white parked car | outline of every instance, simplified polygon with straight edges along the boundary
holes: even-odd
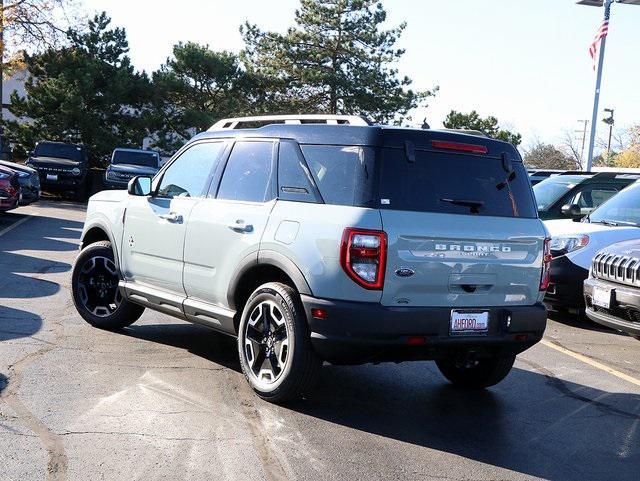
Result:
[[[551,250],[553,258],[551,265],[551,282],[544,301],[552,307],[580,310],[584,308],[583,283],[588,277],[591,263],[596,253],[601,249],[617,242],[634,239],[640,239],[640,183],[636,182],[603,204],[580,222],[569,220],[558,220],[544,221],[551,238]]]

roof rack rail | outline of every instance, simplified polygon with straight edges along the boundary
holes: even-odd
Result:
[[[254,128],[258,124],[260,127],[272,124],[319,124],[336,125],[369,126],[374,124],[363,116],[351,115],[299,114],[298,114],[290,115],[273,115],[241,117],[221,119],[208,129],[208,131],[225,130],[248,128]],[[243,124],[250,124],[244,127]]]

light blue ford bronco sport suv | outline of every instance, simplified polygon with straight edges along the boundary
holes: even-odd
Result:
[[[548,242],[521,158],[513,145],[481,136],[453,132],[372,125],[362,117],[304,115],[226,119],[189,141],[154,177],[137,176],[130,181],[127,191],[103,191],[90,198],[79,254],[72,273],[73,298],[79,314],[94,327],[119,330],[135,322],[147,307],[236,337],[241,367],[250,385],[259,396],[273,402],[284,402],[309,394],[323,361],[338,364],[434,359],[443,375],[455,385],[482,389],[500,382],[509,372],[517,355],[541,340],[546,324],[546,311],[542,301],[548,281]]]

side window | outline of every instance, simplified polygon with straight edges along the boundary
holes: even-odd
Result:
[[[329,204],[355,206],[368,206],[374,204],[373,194],[374,172],[374,150],[368,147],[350,146],[302,145],[301,148],[312,174],[325,202]]]
[[[570,204],[574,204],[579,206],[581,210],[581,213],[585,214],[589,213],[617,193],[617,189],[595,186],[591,188],[586,188],[577,193],[569,203]]]
[[[205,142],[196,144],[184,151],[167,169],[163,174],[157,193],[158,197],[166,198],[183,197],[198,197],[202,196],[208,184],[210,173],[217,162],[223,147],[223,142]]]
[[[273,142],[259,142],[241,141],[235,143],[224,171],[217,194],[217,198],[222,199],[257,202],[263,202],[273,199],[272,182]]]
[[[290,141],[281,141],[279,149],[278,176],[278,197],[283,200],[317,203],[322,201],[317,194],[317,190],[314,185],[312,175],[307,165],[298,145]]]

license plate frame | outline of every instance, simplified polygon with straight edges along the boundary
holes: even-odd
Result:
[[[592,303],[596,306],[601,307],[607,309],[611,309],[611,303],[613,295],[613,289],[608,287],[595,286],[592,297]]]
[[[46,174],[46,180],[49,181],[58,181],[58,175],[56,174]]]
[[[451,312],[449,326],[449,332],[451,336],[466,335],[485,335],[488,333],[490,320],[490,314],[489,310],[481,309],[453,309]]]

